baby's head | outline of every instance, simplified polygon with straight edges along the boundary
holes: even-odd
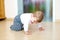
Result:
[[[44,17],[43,12],[44,11],[37,11],[33,13],[33,17],[34,17],[36,22],[38,23],[42,21],[43,19],[43,15]]]

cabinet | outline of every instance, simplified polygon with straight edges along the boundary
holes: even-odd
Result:
[[[4,0],[0,0],[0,19],[5,19],[5,11],[4,4]]]

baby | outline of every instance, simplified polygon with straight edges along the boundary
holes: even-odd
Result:
[[[14,23],[15,24],[11,25],[10,29],[11,27],[11,30],[17,31],[21,31],[24,27],[24,30],[25,34],[29,35],[31,33],[28,28],[29,28],[29,25],[34,23],[38,24],[39,23],[43,20],[44,14],[43,16],[43,11],[37,11],[33,13],[29,13],[21,14],[17,15],[14,19]],[[44,29],[40,24],[39,29],[40,31],[44,30]]]
[[[35,11],[37,12],[31,13],[27,14],[29,13],[23,14],[20,16],[22,24],[23,24],[23,29],[24,27],[25,34],[27,34],[27,35],[31,33],[28,28],[29,26],[29,24],[37,23],[36,24],[41,22],[43,18],[43,12],[41,11]],[[39,30],[43,31],[41,30],[43,30],[45,29],[41,26],[40,25]]]

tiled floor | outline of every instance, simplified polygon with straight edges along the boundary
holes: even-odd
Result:
[[[10,27],[12,23],[13,22],[9,20],[5,21],[7,20],[3,21],[0,21],[0,40],[60,40],[60,23],[59,22],[57,23],[46,22],[46,24],[44,21],[43,25],[45,28],[45,30],[41,32],[41,31],[38,30],[35,26],[31,27],[32,33],[32,35],[26,35],[25,36],[24,31],[14,31],[10,30],[9,26]]]

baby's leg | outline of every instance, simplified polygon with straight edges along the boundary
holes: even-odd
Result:
[[[19,31],[23,30],[23,26],[22,28],[23,25],[20,18],[20,14],[18,15],[14,18],[13,26],[12,24],[10,28],[10,29],[15,31]]]

